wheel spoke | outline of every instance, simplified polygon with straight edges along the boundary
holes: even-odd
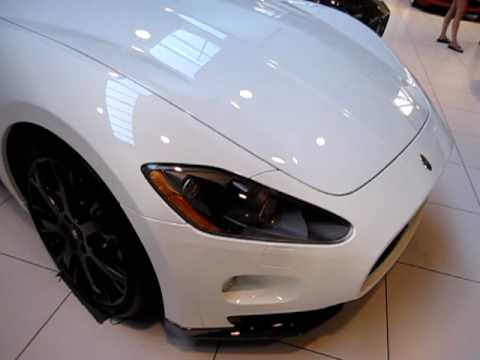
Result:
[[[35,190],[42,200],[43,203],[54,216],[58,216],[59,212],[59,210],[55,205],[55,203],[53,199],[47,195],[41,184],[37,173],[34,177],[30,177],[29,181],[32,186],[33,186]],[[41,212],[45,213],[45,207],[38,206],[40,205],[38,204],[33,204],[37,209],[41,209]]]
[[[80,267],[79,262],[77,261],[74,266],[72,272],[72,280],[74,284],[78,284],[79,279]]]
[[[98,225],[95,222],[91,221],[87,221],[79,225],[80,229],[82,233],[84,240],[86,240],[92,235],[99,233]]]
[[[92,274],[89,269],[85,258],[84,258],[82,259],[81,260],[81,264],[83,272],[91,289],[96,293],[98,294],[102,294],[102,292],[97,285]]]
[[[43,233],[58,234],[60,235],[60,228],[58,224],[59,223],[54,223],[46,219],[42,219],[44,218],[40,219],[41,228],[38,230]]]
[[[71,267],[71,264],[73,253],[69,248],[67,245],[64,250],[60,252],[60,253],[57,258],[58,261],[63,262],[64,265],[66,270],[69,271],[70,271]]]
[[[58,169],[58,166],[53,162],[49,162],[51,172],[53,177],[54,185],[56,189],[56,193],[62,206],[63,211],[71,215],[72,215],[72,210],[70,205],[69,196],[64,182],[70,183],[71,174],[68,170],[64,169]],[[61,174],[65,172],[67,174]]]
[[[120,294],[124,294],[126,290],[126,288],[125,284],[116,282],[117,281],[113,281],[112,283]]]
[[[53,214],[49,214],[45,209],[33,203],[30,203],[30,209],[43,219],[47,217],[49,217],[51,218]]]
[[[114,235],[101,232],[102,240],[101,247],[103,251],[107,251],[116,258],[117,261],[121,262],[123,261],[123,257],[121,252],[119,248],[118,247],[118,238]]]
[[[94,254],[90,254],[89,256],[90,258],[99,270],[103,272],[106,276],[114,282],[125,287],[126,283],[126,278],[124,273],[118,270],[107,264],[101,260],[96,256]]]
[[[104,210],[103,206],[96,201],[95,201],[91,203],[88,209],[88,213],[91,218],[96,220],[98,222],[102,222],[102,220],[104,216]]]

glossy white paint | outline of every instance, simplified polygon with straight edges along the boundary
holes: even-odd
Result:
[[[25,1],[3,0],[0,4],[0,46],[3,55],[0,70],[0,138],[3,145],[11,125],[21,121],[32,122],[45,127],[65,140],[91,164],[121,203],[149,253],[162,286],[167,318],[184,327],[212,327],[229,326],[225,316],[310,310],[353,299],[363,294],[362,286],[376,258],[422,204],[441,171],[452,147],[448,132],[416,82],[375,34],[347,16],[320,6],[310,6],[298,1],[173,1],[99,2]],[[162,162],[209,165],[232,171],[341,215],[354,225],[354,235],[345,243],[332,246],[285,245],[220,238],[202,233],[185,224],[158,196],[139,171],[146,162]],[[260,275],[267,285],[256,294],[262,302],[245,300],[252,294],[241,293],[238,300],[221,290],[232,277]],[[0,160],[0,177],[11,191],[16,192],[4,156]],[[420,162],[420,152],[432,161],[434,172],[428,172]]]
[[[231,140],[252,152],[276,168],[323,192],[341,195],[355,190],[380,172],[415,136],[428,115],[429,106],[408,78],[402,66],[374,33],[366,31],[362,24],[330,8],[310,4],[307,8],[316,10],[313,17],[298,5],[304,2],[263,1],[259,2],[223,1],[163,1],[147,0],[119,6],[113,1],[90,1],[74,3],[49,0],[39,3],[33,0],[20,4],[15,0],[5,0],[1,6],[3,16],[81,51],[133,78]],[[328,141],[324,147],[318,148],[316,140],[320,136]]]

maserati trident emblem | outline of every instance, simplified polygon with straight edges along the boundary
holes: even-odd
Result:
[[[422,154],[420,154],[420,157],[422,162],[424,166],[427,170],[432,171],[433,168],[429,160]]]

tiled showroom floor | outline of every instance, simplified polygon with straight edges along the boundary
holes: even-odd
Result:
[[[289,339],[273,344],[192,344],[187,340],[166,336],[160,323],[144,329],[108,324],[99,326],[56,277],[53,265],[27,217],[0,186],[0,360],[21,359],[189,359],[364,359],[368,360],[381,359],[403,360],[410,359],[480,359],[480,52],[480,23],[463,22],[459,38],[466,51],[461,56],[434,42],[441,25],[441,17],[411,8],[408,0],[389,0],[392,15],[384,39],[418,78],[447,119],[454,133],[458,147],[430,199],[424,220],[413,241],[400,261],[382,282],[363,299],[347,305],[340,314],[304,337]]]

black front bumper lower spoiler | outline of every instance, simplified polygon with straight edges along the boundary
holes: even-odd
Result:
[[[228,321],[232,323],[232,327],[223,328],[197,329],[183,328],[167,320],[165,321],[165,325],[168,331],[176,335],[188,336],[194,339],[203,340],[276,340],[287,337],[299,336],[305,333],[330,319],[342,309],[343,304],[339,304],[331,307],[319,310],[282,314],[256,315],[238,316],[228,317]]]

